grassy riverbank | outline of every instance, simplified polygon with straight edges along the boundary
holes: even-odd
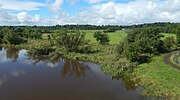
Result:
[[[162,56],[158,56],[154,57],[150,63],[142,64],[135,68],[133,73],[136,77],[134,78],[140,80],[138,84],[144,86],[145,89],[143,93],[145,95],[152,96],[169,97],[178,97],[176,98],[180,99],[180,70],[178,70],[169,65],[165,64],[165,62],[163,60],[165,55],[160,55]]]

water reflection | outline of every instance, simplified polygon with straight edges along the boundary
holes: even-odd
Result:
[[[9,73],[7,73],[1,77],[0,78],[0,86],[2,86],[7,80],[8,82],[8,78],[15,77],[19,77],[21,75],[25,75],[25,70],[14,70],[10,71]]]
[[[120,80],[122,80],[123,83],[126,88],[126,89],[131,90],[136,90],[138,86],[135,84],[139,82],[138,81],[137,79],[136,82],[134,80],[130,80],[132,79],[128,76],[121,76],[119,77],[113,77],[113,79]]]
[[[89,68],[90,67],[86,66],[78,61],[72,59],[59,57],[58,56],[54,57],[56,56],[52,57],[46,56],[39,56],[33,55],[30,53],[28,53],[27,56],[28,56],[28,60],[32,62],[31,63],[35,65],[39,63],[44,62],[46,63],[48,67],[53,68],[57,67],[58,65],[61,66],[62,66],[62,65],[58,63],[63,62],[63,66],[61,70],[60,71],[60,76],[65,78],[66,77],[72,77],[79,78],[84,77],[86,73]]]
[[[2,48],[1,46],[0,51],[0,63],[1,63],[11,60],[9,61],[16,62],[17,61],[19,54],[19,49],[18,49],[14,47]]]
[[[74,76],[76,78],[84,77],[86,73],[89,68],[89,67],[82,64],[78,61],[77,61],[70,59],[66,58],[65,60],[64,58],[64,64],[63,68],[60,73],[61,73],[61,77],[71,76],[72,78]]]
[[[3,58],[5,62],[0,64],[0,100],[58,100],[140,100],[145,98],[140,95],[141,89],[136,89],[132,91],[127,90],[132,88],[125,85],[129,85],[130,82],[127,83],[120,80],[114,80],[108,75],[106,75],[100,70],[99,65],[93,63],[87,62],[81,62],[70,59],[58,57],[37,56],[29,55],[26,50],[20,50],[13,48],[8,48],[0,50],[0,59]],[[18,62],[12,63],[8,60],[7,59],[14,61]]]
[[[6,49],[6,59],[10,59],[11,61],[16,62],[18,58],[19,51],[20,50],[14,47],[9,47],[7,48]]]
[[[43,56],[39,56],[31,54],[32,53],[27,53],[28,59],[33,65],[35,65],[42,62],[46,62],[48,66],[54,68],[52,67],[56,67],[61,60],[62,62],[62,58],[60,56],[56,57]]]
[[[8,59],[14,62],[16,62],[18,58],[19,53],[19,49],[15,48],[16,47],[12,47],[2,48],[0,45],[0,58],[1,60],[0,61],[3,62],[2,59],[3,61],[3,59],[7,61]]]
[[[1,47],[0,45],[0,52],[3,48],[2,45]]]

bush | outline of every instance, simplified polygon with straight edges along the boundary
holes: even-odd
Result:
[[[31,48],[31,49],[28,53],[29,55],[38,56],[44,55],[48,55],[55,50],[53,50],[53,49],[46,45],[44,46],[40,46]]]
[[[168,37],[164,39],[164,44],[165,48],[167,51],[171,51],[172,50],[174,45],[175,45],[175,41],[174,37]]]
[[[99,43],[104,45],[108,44],[110,40],[108,34],[103,33],[100,31],[98,31],[94,33],[93,37],[96,38],[97,42],[99,42]]]

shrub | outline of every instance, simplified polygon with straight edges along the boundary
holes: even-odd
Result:
[[[174,37],[168,37],[164,39],[164,44],[165,48],[167,51],[171,51],[172,50],[174,45],[175,45],[175,41]]]
[[[103,33],[100,31],[98,31],[94,33],[93,37],[96,38],[97,42],[99,42],[99,43],[104,45],[109,43],[110,40],[108,34]]]
[[[53,50],[53,49],[46,45],[42,46],[40,46],[31,48],[31,49],[28,53],[29,55],[38,56],[45,55],[49,55]]]

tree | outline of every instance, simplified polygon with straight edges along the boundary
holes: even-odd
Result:
[[[68,52],[78,52],[82,50],[80,50],[84,45],[88,44],[85,39],[85,33],[81,33],[80,31],[76,31],[75,33],[68,33],[64,31],[66,33],[56,33],[52,34],[52,35],[51,39],[53,44],[59,46],[63,46],[66,50]]]
[[[115,27],[111,27],[113,26],[109,27],[105,30],[104,29],[104,33],[113,32],[117,31],[118,29]]]
[[[109,43],[110,40],[108,34],[103,33],[100,31],[98,31],[94,33],[93,37],[96,38],[97,42],[99,42],[99,43],[104,45]]]
[[[173,36],[169,37],[168,37],[164,39],[164,44],[165,48],[167,51],[171,51],[173,46],[175,45],[175,40]]]
[[[132,62],[136,62],[143,63],[149,61],[149,60],[153,54],[154,55],[158,54],[162,52],[162,43],[163,43],[161,39],[160,39],[162,36],[158,30],[159,29],[153,28],[146,28],[142,29],[139,29],[133,30],[128,34],[127,38],[124,39],[122,43],[120,43],[117,47],[117,51],[119,54],[123,54],[126,58],[130,59]]]
[[[0,31],[0,43],[4,42],[3,41],[4,35],[2,31]]]
[[[11,44],[16,44],[14,45],[19,44],[25,41],[21,38],[15,33],[14,34],[12,30],[8,28],[4,28],[3,31],[4,37],[4,41],[5,39],[6,43]]]
[[[176,29],[175,33],[176,35],[178,44],[180,44],[180,24]]]

